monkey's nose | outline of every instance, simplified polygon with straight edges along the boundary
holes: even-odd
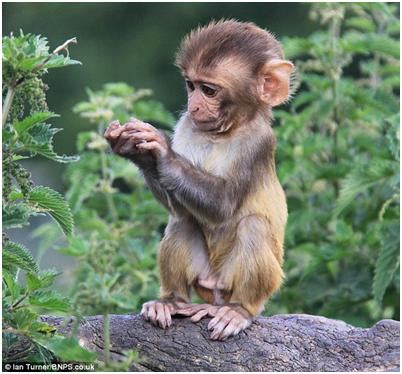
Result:
[[[190,113],[193,114],[197,113],[199,111],[199,107],[197,106],[193,107],[190,108]]]

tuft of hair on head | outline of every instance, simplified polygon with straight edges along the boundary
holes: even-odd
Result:
[[[176,55],[176,64],[182,71],[186,71],[190,66],[195,69],[206,69],[215,67],[224,60],[234,58],[239,59],[244,65],[249,67],[250,73],[255,74],[268,61],[272,59],[283,59],[283,51],[281,45],[271,33],[261,28],[250,22],[241,22],[234,19],[221,19],[217,21],[213,20],[208,25],[196,28],[192,31],[184,38]]]

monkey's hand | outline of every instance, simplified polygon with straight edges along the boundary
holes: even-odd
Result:
[[[144,139],[138,139],[138,137],[133,137],[133,135],[137,133],[136,126],[136,122],[140,121],[131,118],[130,121],[121,126],[118,120],[111,122],[105,132],[104,137],[109,143],[113,152],[116,154],[129,159],[142,168],[147,168],[155,166],[155,160],[151,152],[137,147],[138,143],[147,141]]]
[[[141,151],[151,151],[154,156],[158,159],[166,157],[170,150],[170,147],[166,138],[161,132],[151,125],[147,123],[137,120],[133,120],[136,132],[132,134],[132,138],[135,143],[137,148]]]
[[[188,316],[192,316],[191,319],[192,322],[197,322],[205,317],[213,317],[208,325],[208,330],[212,330],[211,339],[225,341],[228,337],[236,335],[241,331],[250,326],[252,319],[251,315],[243,308],[237,304],[229,304],[222,306],[216,306],[208,304],[202,304],[200,305],[190,305],[188,308],[180,309],[176,313]]]
[[[176,314],[179,309],[188,307],[189,304],[182,302],[177,302],[161,300],[155,300],[144,303],[140,314],[141,314],[146,321],[150,321],[153,325],[158,326],[164,329],[171,326],[172,322],[171,316]]]

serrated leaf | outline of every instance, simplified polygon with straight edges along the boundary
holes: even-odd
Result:
[[[59,67],[81,63],[71,59],[67,56],[55,53],[49,53],[49,48],[47,39],[39,35],[25,34],[21,31],[19,36],[12,35],[3,37],[3,69],[4,70],[10,73],[6,75],[10,83],[14,81],[20,74],[26,75],[30,73],[38,73],[50,68]]]
[[[70,311],[71,307],[69,299],[61,295],[53,290],[37,290],[32,293],[29,297],[29,302],[34,306],[43,308],[49,310],[64,312]]]
[[[44,288],[48,287],[52,285],[54,280],[60,273],[55,270],[45,270],[47,271],[43,271],[38,274],[28,274],[27,277],[27,283],[28,289],[32,291],[36,290],[40,288]]]
[[[37,320],[38,316],[38,314],[31,310],[26,308],[22,308],[24,309],[19,309],[14,311],[13,313],[9,313],[8,315],[8,319],[6,322],[11,326],[16,329],[29,332],[31,325]]]
[[[45,157],[61,163],[66,163],[78,161],[79,157],[75,156],[57,155],[53,148],[53,138],[55,134],[62,130],[57,128],[53,128],[49,124],[39,123],[30,128],[28,132],[24,132],[20,135],[19,140],[22,144],[23,150],[30,152],[35,155],[35,154],[39,154]]]
[[[37,273],[38,269],[37,265],[29,250],[21,244],[14,243],[14,242],[9,241],[4,244],[3,251],[3,267],[16,266],[28,272],[32,272]]]
[[[54,117],[58,117],[60,116],[56,114],[51,112],[36,112],[20,121],[16,121],[13,125],[18,134],[21,134],[25,132],[34,126],[47,120]]]
[[[391,222],[381,230],[381,249],[375,267],[375,273],[372,291],[374,296],[379,303],[382,299],[387,288],[391,282],[395,273],[399,266],[400,260],[400,256],[399,252],[400,242],[399,231],[400,229],[399,222]]]
[[[8,271],[4,269],[4,257],[3,259],[3,272],[2,277],[3,281],[6,284],[11,297],[12,301],[14,301],[19,297],[20,293],[20,287],[17,283],[14,277]],[[5,294],[6,293],[3,293],[3,298]]]
[[[62,55],[56,55],[51,57],[51,59],[44,64],[43,68],[47,69],[54,68],[58,68],[71,65],[79,65],[83,64],[79,61],[71,59]]]
[[[32,213],[30,208],[23,204],[16,204],[14,205],[3,205],[2,214],[2,218],[3,228],[20,228],[24,226],[29,224],[28,221],[29,215]]]
[[[377,184],[383,183],[394,174],[394,161],[378,159],[373,161],[368,168],[361,168],[353,170],[341,183],[341,189],[334,213],[337,216],[352,202],[357,195],[366,191],[371,187]]]
[[[29,202],[34,208],[47,213],[51,215],[59,224],[63,231],[66,235],[70,235],[72,232],[74,223],[72,213],[67,203],[64,199],[62,195],[48,187],[40,186],[35,186],[29,193],[27,198]]]
[[[34,341],[46,348],[63,361],[78,362],[83,362],[88,363],[94,361],[97,357],[95,353],[91,352],[80,346],[79,342],[75,338],[69,337],[65,337],[57,335],[50,337],[45,337],[35,333],[32,337]]]

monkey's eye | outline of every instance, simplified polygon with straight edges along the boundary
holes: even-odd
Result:
[[[217,92],[217,89],[207,85],[203,84],[200,87],[202,91],[206,96],[211,97],[215,96]]]
[[[194,82],[192,82],[189,80],[184,81],[186,82],[186,85],[190,91],[194,91],[195,87],[193,83]]]

